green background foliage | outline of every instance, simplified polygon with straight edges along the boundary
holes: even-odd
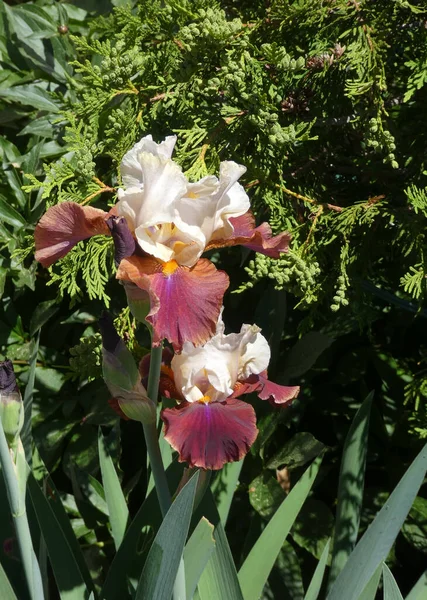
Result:
[[[21,382],[33,396],[33,437],[56,485],[93,576],[100,585],[114,554],[104,491],[99,481],[98,426],[102,424],[133,516],[145,494],[144,442],[136,423],[118,423],[101,380],[97,318],[107,305],[137,358],[147,352],[148,339],[128,315],[124,293],[115,281],[111,241],[98,236],[79,245],[48,272],[33,261],[33,228],[47,207],[64,200],[105,208],[114,204],[121,158],[143,135],[152,134],[156,142],[173,133],[178,136],[175,157],[191,181],[218,171],[220,160],[235,160],[248,168],[242,179],[258,221],[267,220],[275,233],[288,229],[293,236],[290,253],[277,261],[234,248],[212,254],[211,259],[231,275],[225,315],[229,329],[238,330],[243,321],[261,326],[272,347],[271,379],[302,386],[301,396],[290,411],[277,412],[254,399],[261,432],[244,464],[226,530],[238,566],[308,462],[324,447],[327,451],[313,491],[282,549],[263,596],[300,599],[333,528],[341,453],[352,419],[370,390],[374,390],[361,523],[366,528],[427,436],[426,321],[426,261],[427,173],[426,158],[427,9],[423,0],[340,0],[214,1],[210,0],[66,2],[40,1],[0,3],[0,155],[2,162],[0,177],[0,351],[13,360]],[[387,561],[405,594],[420,576],[425,564],[426,491],[423,487]],[[8,573],[16,572],[16,552],[8,546],[1,559]],[[0,539],[12,538],[10,524],[3,522]],[[219,473],[216,485],[218,495],[226,473]]]

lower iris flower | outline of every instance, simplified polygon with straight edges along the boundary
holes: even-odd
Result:
[[[270,347],[256,325],[243,325],[239,333],[224,334],[224,322],[219,318],[216,333],[206,344],[196,347],[190,342],[185,342],[181,353],[174,355],[170,363],[163,366],[159,389],[164,396],[176,399],[178,403],[177,407],[164,409],[161,414],[165,427],[165,438],[179,454],[179,460],[192,466],[215,470],[221,468],[225,463],[242,460],[257,437],[256,416],[253,407],[238,398],[246,393],[256,392],[260,398],[278,406],[289,405],[299,392],[299,387],[277,385],[267,379],[267,369],[270,358]]]

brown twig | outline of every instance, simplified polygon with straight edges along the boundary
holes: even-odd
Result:
[[[320,205],[317,211],[314,216],[308,235],[304,243],[304,247],[302,251],[304,254],[306,250],[307,250],[312,237],[316,228],[318,219],[323,212],[324,210],[324,205]]]
[[[115,192],[116,188],[108,186],[107,186],[100,180],[96,177],[93,177],[93,181],[99,185],[100,189],[94,192],[84,199],[81,203],[81,205],[84,205],[88,203],[94,198],[100,194],[106,192]]]
[[[343,208],[329,203],[322,203],[310,198],[297,193],[289,189],[282,185],[276,184],[276,188],[277,187],[287,194],[292,196],[298,199],[308,203],[314,205],[322,206],[323,207],[322,211],[325,208],[332,210],[336,212],[342,212]]]

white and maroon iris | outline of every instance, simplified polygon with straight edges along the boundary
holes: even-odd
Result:
[[[224,294],[229,284],[227,273],[217,270],[213,263],[201,256],[205,250],[240,244],[274,258],[288,250],[290,235],[285,232],[273,236],[267,222],[256,227],[247,195],[238,181],[246,168],[231,161],[221,162],[219,177],[207,176],[196,182],[189,182],[179,166],[171,158],[176,140],[175,136],[168,137],[161,143],[154,142],[151,136],[145,136],[124,156],[120,168],[123,186],[118,191],[118,202],[109,212],[71,202],[64,202],[49,208],[35,229],[36,258],[46,267],[63,257],[80,241],[94,235],[113,235],[116,248],[117,278],[124,281],[127,292],[136,286],[148,294],[150,311],[145,319],[153,326],[153,345],[159,345],[164,338],[170,341],[176,350],[180,350],[186,340],[198,345],[205,343],[214,333]]]
[[[162,418],[165,424],[165,438],[178,453],[180,461],[206,469],[220,469],[225,463],[239,460],[243,458],[257,437],[256,416],[253,407],[236,397],[255,390],[261,398],[282,406],[288,404],[298,395],[299,387],[282,386],[268,382],[266,370],[270,359],[270,347],[256,325],[243,325],[239,334],[226,334],[220,317],[215,335],[203,346],[196,347],[190,342],[184,343],[181,353],[173,357],[170,367],[162,376],[161,387],[164,395],[175,397],[179,402],[178,407],[163,409]]]
[[[195,183],[190,183],[180,168],[171,158],[176,140],[175,136],[168,136],[163,143],[157,144],[153,141],[151,136],[146,136],[124,156],[121,166],[122,180],[125,188],[118,190],[117,214],[125,218],[139,245],[143,251],[165,263],[175,261],[179,266],[193,267],[211,240],[229,237],[234,230],[229,218],[236,218],[246,213],[250,207],[249,198],[237,180],[246,172],[246,168],[231,161],[221,163],[219,180],[216,176],[208,176]]]

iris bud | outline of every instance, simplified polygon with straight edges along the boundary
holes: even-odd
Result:
[[[15,445],[19,438],[20,433],[22,429],[24,421],[24,408],[21,396],[17,385],[12,363],[9,359],[5,361],[0,361],[0,417],[7,441],[10,447]]]
[[[117,401],[121,410],[128,418],[146,423],[153,422],[156,417],[156,404],[148,398],[147,392],[141,382],[141,378],[136,364],[131,353],[124,342],[117,333],[114,327],[112,318],[108,313],[104,312],[99,322],[103,343],[102,353],[103,361],[102,365],[104,381],[112,395]]]

